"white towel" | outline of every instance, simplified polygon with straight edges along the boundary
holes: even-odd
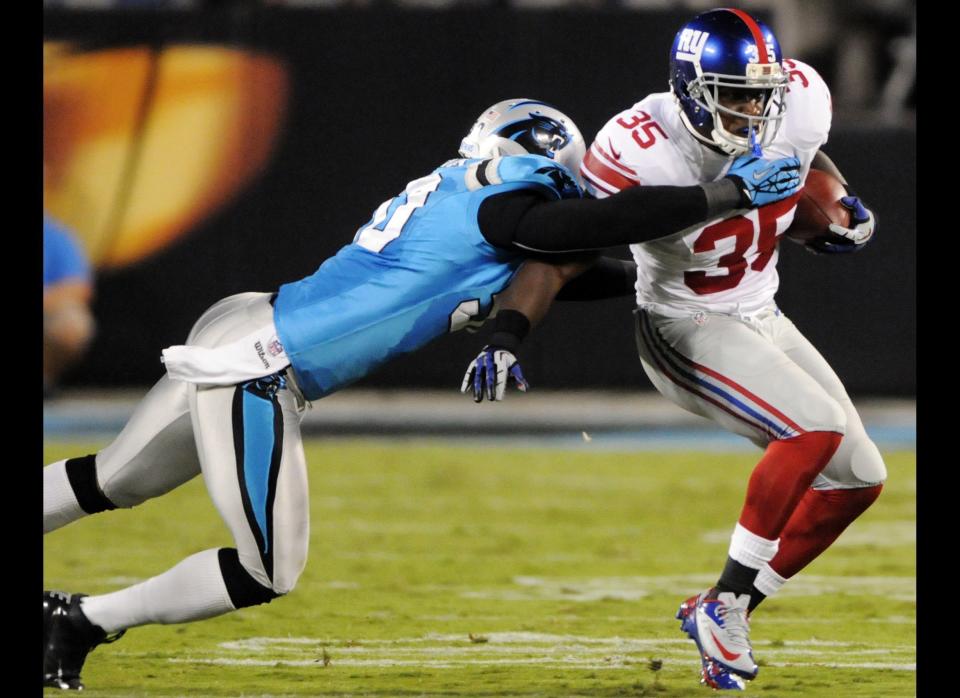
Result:
[[[231,385],[273,374],[291,364],[278,337],[273,322],[238,340],[215,348],[185,345],[175,345],[162,350],[162,360],[171,379],[205,385]]]

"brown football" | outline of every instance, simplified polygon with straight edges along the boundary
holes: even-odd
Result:
[[[805,243],[818,238],[832,235],[828,227],[832,222],[850,228],[850,211],[842,206],[839,199],[848,195],[841,182],[831,174],[821,170],[811,169],[808,174],[798,202],[793,221],[784,236],[800,243]]]

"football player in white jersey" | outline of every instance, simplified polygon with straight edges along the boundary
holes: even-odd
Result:
[[[701,652],[703,683],[719,689],[739,689],[758,672],[749,641],[748,613],[825,550],[849,524],[876,500],[886,476],[885,465],[836,373],[776,305],[778,240],[793,220],[798,194],[765,206],[723,213],[668,236],[655,239],[640,230],[631,249],[637,265],[636,339],[643,368],[657,389],[673,402],[753,441],[765,451],[748,481],[745,502],[732,535],[727,562],[715,586],[684,602],[676,615]],[[827,140],[831,121],[830,90],[814,69],[798,60],[784,59],[772,30],[740,9],[719,9],[703,13],[681,27],[670,52],[670,91],[650,95],[612,118],[600,130],[582,163],[581,174],[588,192],[601,199],[636,186],[691,185],[713,181],[725,174],[736,156],[798,157],[804,179],[812,166],[845,179],[820,149]],[[859,250],[874,234],[874,216],[855,195],[840,200],[851,212],[851,228],[832,226],[829,236],[807,244],[818,253],[841,253]]]
[[[758,674],[748,637],[748,613],[821,553],[878,497],[886,476],[885,465],[837,375],[776,305],[778,238],[792,222],[798,195],[757,209],[724,214],[666,238],[631,246],[637,265],[637,343],[645,371],[660,392],[679,405],[755,442],[766,450],[750,477],[744,504],[732,536],[727,562],[716,586],[684,602],[677,615],[701,652],[704,682],[719,687],[741,688],[739,677],[750,679]],[[804,178],[812,165],[845,179],[820,149],[827,142],[832,114],[829,88],[810,65],[784,58],[772,30],[740,9],[719,9],[701,14],[680,28],[670,52],[670,91],[651,95],[613,117],[599,132],[580,168],[588,189],[601,198],[637,185],[690,185],[719,178],[735,157],[752,151],[767,157],[798,157]],[[853,195],[842,200],[852,213],[851,229],[834,227],[832,236],[811,243],[817,252],[835,253],[859,250],[874,234],[874,215]]]

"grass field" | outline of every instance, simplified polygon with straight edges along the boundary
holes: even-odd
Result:
[[[191,625],[135,627],[121,641],[95,649],[83,671],[89,696],[702,696],[695,645],[681,634],[673,615],[681,599],[712,584],[720,570],[755,453],[620,453],[595,450],[510,449],[358,440],[307,442],[312,498],[311,558],[295,592],[272,603]],[[761,696],[878,697],[916,695],[915,505],[916,461],[914,452],[885,453],[891,477],[882,496],[826,553],[753,614],[751,635],[761,671],[745,693]],[[165,570],[192,552],[231,543],[199,480],[131,511],[106,512],[52,533],[45,540],[44,586],[88,593],[108,592]],[[91,452],[103,444],[47,444],[46,461]]]

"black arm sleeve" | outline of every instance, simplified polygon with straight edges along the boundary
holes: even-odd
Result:
[[[590,301],[634,295],[636,279],[636,262],[608,257],[600,257],[595,264],[586,271],[565,284],[555,298],[559,301]]]
[[[674,233],[706,219],[711,210],[703,187],[639,186],[618,193],[606,199],[572,199],[551,202],[531,190],[507,192],[488,197],[480,206],[478,216],[480,230],[490,243],[499,247],[544,252],[565,252],[600,249],[651,240]],[[740,200],[737,193],[731,200],[729,208],[734,208]]]

